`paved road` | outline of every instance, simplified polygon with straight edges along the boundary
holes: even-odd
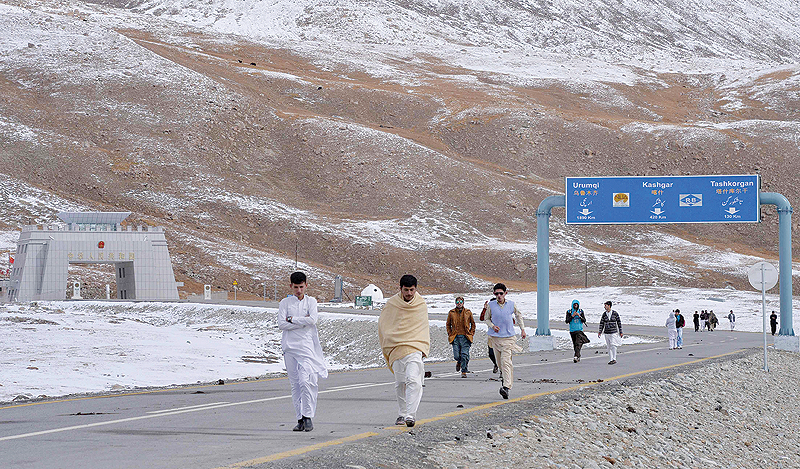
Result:
[[[255,466],[286,457],[295,457],[329,446],[403,431],[392,425],[397,415],[392,376],[387,369],[368,369],[333,373],[322,383],[314,431],[309,433],[291,432],[294,421],[288,382],[284,377],[237,383],[24,404],[0,408],[0,468],[28,469],[199,468]],[[684,349],[669,352],[664,342],[621,347],[617,365],[607,366],[607,355],[587,350],[580,364],[572,364],[571,351],[549,351],[515,356],[515,381],[510,402],[502,400],[498,393],[499,384],[487,359],[472,361],[473,375],[464,380],[455,372],[453,362],[426,364],[433,377],[427,381],[418,417],[420,425],[523,399],[535,399],[540,394],[594,384],[597,380],[628,379],[641,374],[763,345],[761,334],[718,330],[712,333],[686,332]],[[626,334],[663,335],[664,328],[626,326]]]

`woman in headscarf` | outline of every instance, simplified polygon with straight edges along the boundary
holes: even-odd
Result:
[[[573,343],[574,353],[573,363],[576,363],[580,361],[581,355],[581,349],[584,344],[590,341],[583,331],[583,325],[586,324],[586,319],[583,311],[580,307],[579,300],[574,300],[569,311],[567,309],[565,321],[570,326],[570,335]]]

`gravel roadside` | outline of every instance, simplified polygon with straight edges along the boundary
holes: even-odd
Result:
[[[533,467],[552,468],[698,468],[800,468],[800,411],[796,404],[800,399],[796,378],[800,373],[800,357],[792,353],[769,350],[769,373],[763,371],[763,356],[757,348],[734,355],[619,381],[605,383],[522,402],[517,402],[423,425],[389,437],[376,437],[273,463],[269,467],[284,468],[340,467],[358,469],[363,467],[444,468],[448,469]]]

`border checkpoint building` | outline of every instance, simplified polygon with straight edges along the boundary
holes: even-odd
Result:
[[[86,264],[109,263],[115,265],[117,299],[142,300],[179,300],[175,278],[163,228],[127,225],[125,230],[121,224],[132,212],[64,212],[57,215],[67,225],[25,226],[21,231],[9,281],[5,294],[5,301],[65,300],[69,264]]]

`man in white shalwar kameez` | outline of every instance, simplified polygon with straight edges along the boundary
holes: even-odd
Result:
[[[317,328],[318,311],[316,299],[305,294],[307,283],[306,275],[301,272],[294,272],[289,279],[293,295],[285,298],[280,302],[277,317],[278,328],[283,331],[281,343],[286,369],[291,386],[292,398],[298,423],[292,431],[313,431],[312,419],[315,414],[318,392],[317,377],[326,378],[328,374],[325,364]]]

